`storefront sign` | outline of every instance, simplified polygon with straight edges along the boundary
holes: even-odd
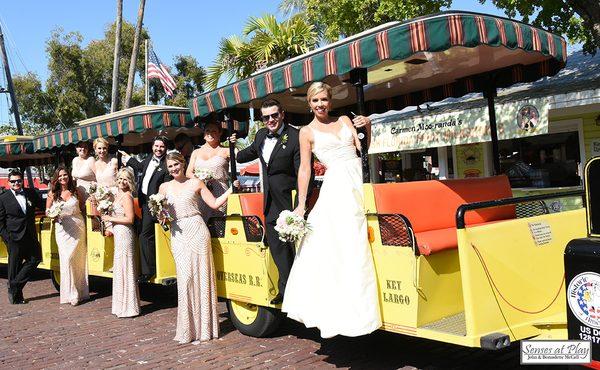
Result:
[[[404,118],[400,115],[384,115],[373,119],[372,132],[372,141],[369,150],[369,154],[465,144],[476,143],[491,141],[490,134],[488,108],[480,107],[458,111],[435,114],[431,112]],[[496,105],[496,111],[498,138],[502,140],[544,134],[548,132],[548,122],[547,118],[548,106],[548,98],[539,98],[499,104]]]
[[[476,143],[474,144],[458,145],[455,150],[456,155],[457,173],[457,178],[473,178],[485,176],[484,151],[484,143]]]
[[[591,141],[590,145],[591,153],[591,157],[599,156],[600,154],[600,140],[596,139],[595,139]]]

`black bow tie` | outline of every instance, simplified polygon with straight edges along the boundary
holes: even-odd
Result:
[[[280,135],[277,133],[273,133],[269,131],[266,136],[268,137],[266,138],[279,138]]]
[[[20,191],[15,191],[15,195],[24,195],[24,191],[22,190]]]

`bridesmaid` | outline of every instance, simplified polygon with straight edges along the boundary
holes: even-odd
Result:
[[[194,170],[201,168],[207,169],[212,171],[214,175],[214,179],[206,182],[215,197],[220,196],[226,192],[229,187],[228,183],[229,177],[228,173],[229,157],[229,148],[221,146],[220,142],[222,134],[222,128],[217,123],[207,123],[204,128],[204,137],[205,143],[199,148],[194,150],[191,156],[189,165],[185,174],[189,178],[194,178]],[[210,217],[223,217],[226,213],[226,204],[216,210],[211,208],[204,202],[200,200],[200,210],[204,221],[207,222]]]
[[[94,167],[94,171],[97,183],[99,186],[116,187],[116,176],[118,168],[118,162],[115,157],[109,158],[109,144],[107,140],[101,137],[94,140],[94,148],[97,158]],[[113,236],[112,225],[110,222],[104,222],[105,229],[104,232],[104,236]]]
[[[86,141],[87,142],[79,142],[76,147],[76,151],[78,156],[73,159],[72,164],[72,171],[71,173],[73,178],[76,182],[77,188],[81,191],[84,196],[84,203],[89,196],[89,190],[91,183],[96,181],[94,170],[95,159],[90,155],[91,149],[90,143]]]
[[[55,237],[58,248],[60,265],[61,282],[60,287],[60,303],[69,303],[74,306],[89,298],[86,236],[83,216],[84,208],[83,194],[76,188],[72,177],[64,166],[58,166],[51,180],[51,190],[48,194],[46,209],[50,208],[54,202],[64,202],[61,214],[55,224]]]
[[[107,186],[112,187],[116,186],[116,176],[118,168],[118,163],[116,157],[109,157],[109,144],[107,140],[101,137],[94,140],[94,148],[97,158],[94,167],[94,171],[97,183],[101,186]]]
[[[132,317],[140,314],[140,302],[136,269],[134,258],[134,235],[133,224],[135,215],[132,192],[136,189],[132,171],[124,167],[117,174],[117,184],[118,190],[115,199],[113,216],[104,215],[101,220],[112,223],[114,236],[114,252],[112,294],[112,313],[118,317]]]
[[[170,152],[166,157],[168,172],[174,179],[162,184],[158,192],[165,195],[173,218],[171,225],[171,249],[175,260],[176,268],[178,296],[177,327],[174,340],[184,343],[195,341],[203,341],[218,337],[218,320],[216,286],[210,235],[206,225],[202,219],[198,204],[200,197],[211,208],[216,209],[225,203],[232,190],[228,189],[216,199],[202,181],[195,178],[189,179],[184,175],[185,160],[179,152]]]

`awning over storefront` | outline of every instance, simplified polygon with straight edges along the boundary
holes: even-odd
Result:
[[[371,145],[369,149],[369,154],[448,146],[491,141],[488,110],[483,100],[474,107],[437,113],[436,109],[440,110],[440,106],[405,114],[388,114],[373,118]],[[498,130],[498,139],[502,140],[544,134],[548,132],[548,117],[549,97],[544,97],[505,102],[496,104],[496,115]]]
[[[453,97],[459,97],[471,92],[485,90],[492,71],[495,87],[504,87],[519,82],[534,81],[541,77],[554,74],[563,67],[566,59],[566,44],[564,38],[514,20],[469,12],[446,12],[401,22],[393,22],[348,38],[256,73],[251,77],[198,96],[188,103],[193,117],[204,117],[212,113],[233,108],[258,108],[260,100],[268,96],[280,99],[287,112],[306,113],[306,89],[309,82],[323,80],[332,85],[334,94],[333,101],[336,110],[356,103],[356,94],[348,82],[350,71],[366,67],[368,74],[368,85],[364,88],[368,114]]]
[[[133,138],[130,134],[125,145],[136,145],[146,141],[141,135],[146,134],[153,135],[161,131],[183,127],[193,127],[194,123],[187,109],[179,107],[161,106],[140,106],[101,116],[92,118],[79,122],[78,126],[65,130],[50,133],[36,137],[34,141],[35,151],[41,151],[73,144],[83,141],[93,140],[99,137],[116,137],[121,134],[140,133],[140,138]]]

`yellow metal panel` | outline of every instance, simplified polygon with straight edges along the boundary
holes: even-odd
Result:
[[[419,267],[418,276],[419,291],[418,314],[417,326],[422,326],[444,318],[464,311],[461,276],[457,249],[439,252],[428,256],[418,256]]]
[[[114,237],[106,237],[99,231],[92,231],[92,219],[90,206],[88,201],[87,205],[86,228],[88,259],[88,275],[111,277],[113,275],[109,271],[112,267],[113,263],[114,247]]]
[[[60,271],[60,266],[58,250],[55,238],[54,227],[55,227],[54,222],[49,218],[45,218],[40,228],[39,224],[36,219],[36,223],[39,241],[41,245],[42,255],[42,261],[38,267],[39,268]]]
[[[260,242],[247,242],[245,231],[241,215],[242,212],[238,194],[234,194],[229,197],[227,209],[228,215],[225,227],[225,234],[223,238],[212,238],[212,245],[216,274],[218,295],[221,297],[254,304],[273,307],[270,303],[271,299],[277,294],[278,271],[273,261],[267,246]]]
[[[564,298],[564,275],[563,254],[565,246],[571,239],[585,237],[585,210],[577,210],[534,217],[504,221],[458,230],[459,255],[462,278],[467,336],[479,337],[494,332],[501,332],[511,335],[511,341],[537,335],[541,330],[535,326],[565,311]]]
[[[170,231],[165,231],[160,224],[155,224],[156,252],[156,275],[154,279],[154,283],[162,283],[164,279],[171,279],[176,278],[176,269],[174,260],[170,248]],[[135,249],[139,251],[139,248]]]

